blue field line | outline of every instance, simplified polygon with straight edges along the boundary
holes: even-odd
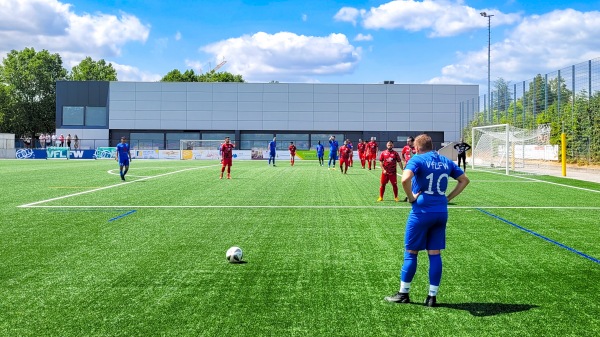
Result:
[[[533,231],[523,227],[505,219],[482,209],[477,208],[477,210],[499,220],[526,232],[549,242],[557,245],[594,262],[600,264],[600,260],[565,245],[561,243],[544,236]]]
[[[136,210],[133,210],[129,211],[116,217],[112,218],[113,219],[108,220],[108,222],[112,222],[117,220],[134,213],[136,212]]]

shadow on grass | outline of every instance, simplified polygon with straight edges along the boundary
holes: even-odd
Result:
[[[493,303],[438,303],[438,307],[469,311],[471,315],[479,317],[491,316],[525,311],[529,310],[533,308],[537,308],[539,306],[527,304],[515,304]]]

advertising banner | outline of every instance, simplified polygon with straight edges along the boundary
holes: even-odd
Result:
[[[48,147],[46,150],[46,159],[69,159],[69,148],[67,147]]]
[[[94,155],[95,159],[115,159],[116,157],[116,147],[98,147],[95,151]]]

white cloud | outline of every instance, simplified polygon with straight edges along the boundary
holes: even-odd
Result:
[[[111,62],[113,66],[117,72],[119,81],[134,81],[151,82],[155,82],[159,81],[163,76],[147,72],[141,70],[136,67],[127,65],[122,65],[112,62]]]
[[[359,33],[354,39],[354,41],[372,41],[373,39],[373,38],[371,34],[364,35],[361,33]]]
[[[177,31],[179,32],[176,32],[174,39],[177,41],[179,41],[182,39],[182,35],[181,32]]]
[[[247,81],[268,81],[272,80],[285,81],[311,81],[310,76],[325,75],[335,75],[351,73],[357,65],[363,49],[352,46],[344,34],[333,34],[323,37],[307,36],[286,32],[281,32],[274,34],[260,32],[253,35],[246,35],[221,41],[202,47],[201,51],[212,54],[216,60],[226,59],[228,63],[228,71],[235,74],[241,74]]]
[[[196,73],[201,74],[203,71],[202,63],[200,61],[194,60],[185,59],[185,63],[186,67],[188,67],[194,70]]]
[[[356,25],[358,19],[363,13],[364,15],[364,10],[359,10],[355,8],[349,7],[343,7],[335,14],[334,18],[336,21],[349,22],[350,22],[354,25]]]
[[[302,14],[302,21],[305,22],[306,22],[308,18],[307,14]]]
[[[581,12],[568,9],[566,10],[557,10],[541,15],[535,15],[527,17],[516,27],[512,30],[507,32],[504,40],[491,44],[491,76],[492,82],[499,77],[514,83],[532,78],[538,73],[543,74],[550,72],[600,56],[600,41],[597,37],[597,33],[600,29],[600,12],[596,11],[588,12]],[[442,67],[442,77],[460,81],[485,83],[487,88],[487,45],[483,42],[484,47],[477,51],[457,54],[459,62]]]
[[[368,29],[401,29],[412,31],[429,30],[429,37],[444,37],[457,35],[466,32],[487,27],[488,21],[479,14],[484,11],[494,15],[492,22],[494,26],[514,23],[520,21],[520,14],[507,14],[491,9],[477,9],[464,5],[462,1],[438,0],[426,0],[422,1],[408,0],[398,0],[383,4],[378,7],[373,7],[368,10],[345,7],[341,9],[335,17],[339,21],[346,21],[356,24],[359,16],[362,20],[362,26]]]
[[[71,5],[63,3],[57,0],[0,0],[0,47],[4,56],[11,49],[21,50],[27,47],[33,47],[37,50],[45,49],[51,52],[60,54],[65,64],[73,65],[90,55],[94,59],[116,57],[120,55],[123,47],[128,43],[135,41],[145,43],[148,37],[150,29],[149,25],[142,24],[136,16],[121,12],[118,16],[100,13],[90,14],[86,13],[79,15],[72,10]]]

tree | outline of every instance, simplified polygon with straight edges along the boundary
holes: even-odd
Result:
[[[0,101],[0,104],[7,104],[0,109],[0,111],[4,111],[2,129],[17,135],[34,138],[36,132],[48,132],[55,129],[55,105],[56,81],[66,79],[67,72],[62,65],[62,60],[59,54],[51,54],[46,50],[37,52],[32,48],[26,48],[21,51],[11,50],[0,64],[0,80],[6,87],[4,102]]]
[[[213,70],[198,76],[198,81],[201,82],[245,82],[242,77],[242,75],[235,75],[228,72],[216,72]]]
[[[183,73],[182,73],[177,69],[175,69],[166,74],[161,80],[163,82],[198,82],[198,79],[194,71],[195,70],[187,70]]]
[[[117,81],[117,71],[113,68],[111,63],[107,63],[102,59],[98,61],[94,61],[89,56],[82,60],[78,65],[73,67],[70,74],[69,79],[75,81]]]
[[[234,75],[228,72],[216,72],[212,70],[204,74],[196,75],[193,70],[186,70],[183,74],[177,69],[175,69],[166,74],[161,80],[163,82],[244,82],[242,75]]]

